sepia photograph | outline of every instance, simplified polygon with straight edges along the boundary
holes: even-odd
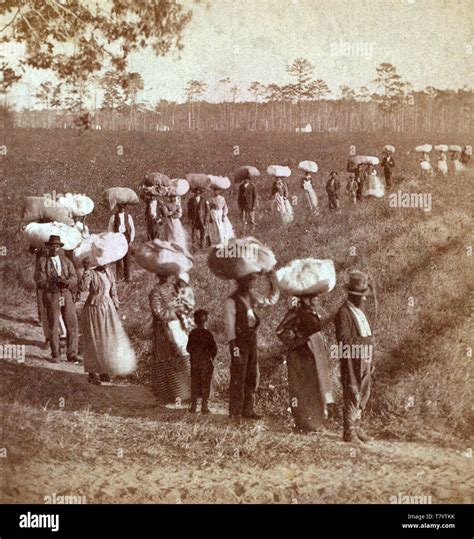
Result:
[[[125,505],[171,507],[179,526],[188,506],[280,506],[290,520],[304,506],[314,506],[313,519],[328,510],[347,527],[362,505],[373,511],[399,511],[389,534],[402,537],[415,533],[459,537],[461,521],[453,514],[473,504],[473,274],[474,2],[470,0],[4,0],[0,1],[0,179],[1,183],[0,300],[0,502],[6,511],[23,504],[11,527],[19,534],[60,532],[63,506],[115,506],[117,514]]]

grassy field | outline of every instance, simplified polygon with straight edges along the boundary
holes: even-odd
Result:
[[[6,501],[41,501],[50,492],[87,495],[88,502],[322,502],[386,502],[399,492],[432,495],[434,501],[467,502],[469,490],[462,485],[472,430],[472,358],[470,354],[472,273],[470,203],[472,175],[420,179],[415,155],[409,152],[417,143],[446,141],[438,135],[372,137],[331,134],[158,134],[16,130],[4,141],[9,151],[3,162],[2,231],[7,253],[1,261],[3,282],[0,335],[2,342],[27,344],[26,364],[2,361],[3,443],[8,452],[3,496]],[[291,194],[297,196],[295,221],[285,229],[269,207],[271,180],[264,175],[258,180],[260,207],[256,236],[273,248],[280,264],[305,256],[334,259],[338,274],[338,287],[321,300],[321,313],[328,322],[324,332],[329,345],[335,341],[332,319],[344,298],[344,273],[353,267],[369,270],[378,288],[376,369],[368,416],[377,441],[362,450],[341,443],[341,412],[337,404],[325,434],[311,436],[293,435],[287,410],[286,369],[274,331],[289,305],[289,297],[264,313],[260,339],[262,377],[257,408],[270,417],[240,430],[228,425],[225,415],[228,379],[228,361],[223,334],[222,299],[232,291],[232,285],[217,279],[207,270],[204,254],[197,254],[192,277],[198,305],[211,311],[210,328],[218,338],[220,352],[213,406],[217,413],[210,418],[189,418],[184,411],[156,407],[145,382],[150,358],[148,295],[154,279],[134,265],[133,284],[120,284],[121,314],[141,360],[135,383],[127,386],[90,387],[79,367],[52,369],[37,341],[42,337],[35,321],[33,262],[21,233],[20,211],[22,196],[67,191],[86,194],[98,201],[103,189],[117,185],[137,187],[145,172],[158,170],[178,178],[191,171],[228,175],[240,165],[252,164],[264,171],[272,163],[295,165],[302,159],[316,159],[320,166],[315,185],[322,211],[316,219],[306,211],[297,172],[290,179]],[[350,206],[343,192],[341,213],[329,214],[324,185],[331,169],[338,170],[345,189],[345,164],[352,144],[360,154],[377,155],[385,142],[397,146],[394,190],[432,194],[432,210],[390,207],[387,198]],[[109,213],[98,205],[88,222],[93,233],[106,229]],[[145,239],[144,210],[140,207],[134,210],[139,242]],[[235,186],[227,195],[234,226],[239,233]],[[373,486],[363,486],[367,472],[373,475]],[[334,379],[338,396],[338,364],[334,364]]]

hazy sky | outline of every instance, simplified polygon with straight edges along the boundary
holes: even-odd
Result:
[[[443,88],[457,88],[474,84],[473,0],[209,0],[196,4],[189,0],[181,0],[182,4],[193,11],[193,19],[184,32],[184,50],[158,59],[150,51],[131,56],[130,67],[144,76],[146,89],[141,96],[153,102],[161,98],[183,100],[183,88],[189,79],[201,79],[209,85],[206,97],[212,101],[223,94],[216,89],[217,80],[228,77],[246,89],[252,81],[285,83],[290,80],[284,69],[295,57],[304,56],[316,66],[315,77],[325,79],[335,94],[341,84],[357,87],[364,85],[374,77],[376,66],[382,62],[394,63],[401,75],[418,87],[431,85]],[[24,83],[15,88],[16,98],[9,101],[27,104],[27,95],[44,78],[44,74],[28,73]]]

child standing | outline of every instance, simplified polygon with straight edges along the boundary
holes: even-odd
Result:
[[[348,194],[350,202],[355,205],[357,201],[357,197],[358,183],[354,175],[351,174],[348,179],[346,187],[346,190]]]
[[[198,399],[202,398],[201,414],[210,414],[208,402],[210,396],[214,365],[213,361],[217,353],[217,346],[214,338],[211,332],[206,328],[208,317],[208,311],[199,308],[195,313],[194,318],[197,327],[191,331],[187,346],[187,350],[190,354],[191,370],[191,403],[190,412],[196,413]]]
[[[329,206],[330,212],[339,208],[339,195],[340,183],[337,177],[337,171],[332,171],[328,180],[326,184],[326,191],[328,195]]]

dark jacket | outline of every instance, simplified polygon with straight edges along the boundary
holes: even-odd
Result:
[[[337,194],[340,188],[340,184],[339,180],[335,177],[330,177],[332,178],[329,178],[326,184],[326,192],[329,194]]]
[[[357,323],[350,309],[348,302],[346,301],[340,308],[336,315],[335,320],[336,338],[338,343],[347,344],[347,345],[368,343],[372,342],[373,337],[361,337],[359,334]],[[373,335],[373,328],[370,319],[364,311],[370,326]]]
[[[38,288],[42,289],[47,292],[59,292],[62,290],[67,290],[74,291],[77,285],[77,275],[73,263],[64,255],[60,254],[59,256],[61,263],[61,277],[64,281],[62,284],[59,280],[59,278],[54,265],[49,256],[39,258],[36,265],[34,278]]]
[[[244,183],[240,184],[238,195],[238,206],[241,211],[245,210],[250,211],[254,211],[257,197],[255,186],[250,182],[246,187]]]
[[[257,314],[253,308],[253,310],[255,317],[255,326],[250,328],[248,316],[248,309],[246,304],[239,293],[238,291],[233,294],[230,297],[234,300],[236,308],[236,320],[235,324],[236,328],[236,339],[244,339],[252,330],[252,332],[256,330],[260,324],[260,320]]]
[[[391,175],[391,169],[395,167],[395,163],[394,159],[390,156],[384,156],[384,157],[381,162],[381,166],[383,167],[384,173],[386,175]]]
[[[198,202],[195,194],[189,199],[187,207],[187,213],[189,221],[192,227],[199,227],[204,226],[208,223],[209,219],[209,207],[207,199],[202,193]]]
[[[191,363],[195,359],[207,359],[212,360],[217,354],[218,349],[214,338],[211,332],[204,328],[195,328],[190,332],[186,350],[191,354]]]

